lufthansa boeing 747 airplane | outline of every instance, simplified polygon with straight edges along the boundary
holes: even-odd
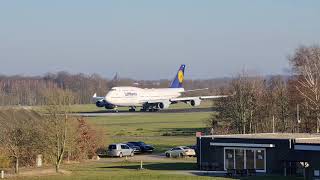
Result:
[[[175,104],[179,102],[189,103],[192,106],[199,106],[202,100],[207,99],[213,99],[227,97],[223,95],[219,96],[208,96],[186,97],[180,97],[183,93],[193,91],[201,90],[202,89],[189,90],[185,90],[182,86],[184,79],[185,64],[180,66],[180,67],[176,75],[169,88],[162,88],[152,89],[124,86],[126,87],[114,87],[109,91],[105,97],[97,97],[96,92],[93,96],[93,98],[96,102],[96,107],[104,107],[107,109],[115,109],[117,112],[117,107],[130,107],[129,111],[131,112],[135,111],[136,107],[141,107],[141,111],[156,111],[166,109],[172,104]]]

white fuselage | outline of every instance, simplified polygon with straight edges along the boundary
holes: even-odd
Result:
[[[184,92],[184,88],[169,88],[149,89],[145,89],[134,87],[113,87],[108,93],[105,98],[107,102],[112,104],[116,106],[141,106],[145,103],[149,103],[153,101],[163,100],[167,100],[169,101],[170,99],[179,97]]]

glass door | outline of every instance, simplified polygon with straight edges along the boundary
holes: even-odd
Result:
[[[237,170],[246,169],[256,169],[257,171],[264,172],[266,171],[266,153],[265,149],[261,149],[251,148],[253,149],[247,148],[225,148],[224,153],[225,154],[224,161],[224,165],[225,170],[230,169],[239,169]]]
[[[225,169],[235,169],[234,166],[234,149],[225,149]]]
[[[256,169],[259,170],[265,170],[265,151],[263,150],[256,150],[256,159],[255,157],[256,161]]]
[[[235,149],[235,165],[236,165],[235,169],[244,169],[244,156],[245,158],[244,154],[244,150],[242,149]]]

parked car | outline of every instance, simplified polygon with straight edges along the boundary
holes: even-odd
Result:
[[[139,146],[141,150],[141,152],[149,152],[150,153],[154,151],[154,147],[150,145],[146,144],[145,143],[140,141],[141,142],[127,142],[136,146]]]
[[[198,145],[189,145],[191,146],[186,146],[194,150],[196,155],[195,155],[196,157],[198,153],[197,146]]]
[[[107,156],[112,157],[120,157],[120,158],[124,156],[134,156],[134,150],[127,145],[125,144],[113,144],[109,145],[107,152]]]
[[[195,156],[196,154],[195,155],[195,150],[185,146],[179,146],[174,148],[173,148],[165,152],[166,157],[181,157],[188,156],[192,157],[190,156]]]
[[[140,153],[141,153],[141,148],[140,147],[135,145],[131,143],[126,143],[129,147],[133,149],[135,154]]]

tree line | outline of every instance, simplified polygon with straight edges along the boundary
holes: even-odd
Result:
[[[112,79],[104,78],[97,74],[88,75],[80,73],[81,74],[72,74],[62,71],[64,72],[53,73],[49,73],[43,76],[33,76],[29,77],[23,76],[0,76],[0,105],[4,106],[11,105],[21,105],[26,106],[45,105],[45,92],[49,89],[57,88],[70,91],[74,98],[72,104],[86,104],[91,103],[91,96],[95,93],[102,96],[106,94],[109,89],[114,86],[136,86],[144,88],[152,88],[168,87],[170,83],[170,80],[163,79],[158,81],[144,80],[136,80],[125,78],[121,78],[117,75]],[[220,87],[226,84],[230,79],[226,78],[219,78],[221,79],[198,80],[185,80],[185,88],[187,89],[210,88],[210,91],[201,92],[203,94],[209,94],[216,93]],[[193,92],[191,95],[195,95],[200,92]]]
[[[211,129],[211,133],[216,134],[238,133],[243,134],[250,133],[273,132],[287,132],[320,133],[320,50],[319,46],[303,46],[295,50],[294,54],[288,58],[292,71],[291,76],[282,76],[264,77],[248,74],[244,72],[235,77],[225,88],[221,89],[221,93],[233,94],[225,99],[221,99],[214,103],[220,109],[220,113],[213,113],[207,123]]]

